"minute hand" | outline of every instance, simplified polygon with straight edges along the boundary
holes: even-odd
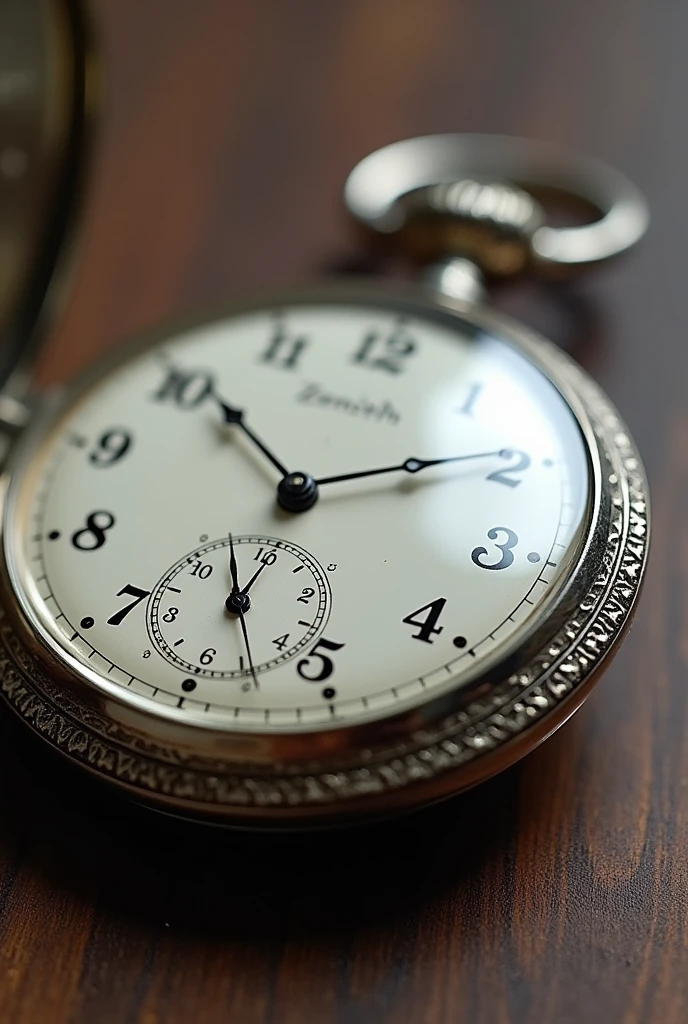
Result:
[[[413,458],[408,458],[402,463],[396,465],[321,478],[315,480],[318,486],[326,484],[346,481],[364,477],[394,472],[403,471],[410,473],[416,473],[425,468],[445,463],[500,456],[505,458],[512,453],[507,449],[434,459],[424,460]]]

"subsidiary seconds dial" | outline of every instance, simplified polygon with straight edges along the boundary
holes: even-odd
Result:
[[[177,561],[160,580],[151,595],[148,611],[148,631],[153,644],[166,660],[192,676],[242,679],[247,690],[258,675],[286,662],[312,643],[327,623],[331,605],[331,593],[325,572],[305,550],[290,542],[270,537],[245,535],[227,536],[200,546]],[[232,552],[235,560],[234,573],[231,566]]]

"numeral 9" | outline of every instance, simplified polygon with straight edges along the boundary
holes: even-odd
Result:
[[[123,458],[132,445],[133,438],[130,432],[123,428],[111,428],[103,433],[96,443],[95,447],[90,453],[88,457],[92,465],[103,468],[111,466]]]

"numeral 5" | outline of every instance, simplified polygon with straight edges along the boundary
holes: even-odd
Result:
[[[329,651],[336,651],[342,649],[346,644],[332,642],[325,639],[320,639],[315,645],[309,653],[308,657],[298,662],[296,668],[299,675],[306,681],[316,683],[321,682],[329,678],[334,672],[334,664],[328,656],[319,652],[319,648]],[[305,670],[310,666],[312,658],[320,659],[321,665],[320,670],[317,675],[309,675]]]

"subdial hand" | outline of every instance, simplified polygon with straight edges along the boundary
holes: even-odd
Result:
[[[235,424],[252,442],[266,457],[284,478],[288,475],[288,470],[284,465],[267,446],[247,424],[244,418],[244,411],[231,406],[223,401],[217,394],[212,395],[218,403],[222,411],[224,418],[226,424]]]
[[[512,454],[511,450],[507,449],[434,459],[424,460],[410,457],[400,464],[379,468],[366,470],[320,478],[315,481],[317,486],[350,480],[393,472],[404,471],[412,474],[429,467],[445,463],[465,461],[484,458],[495,457],[509,458]]]
[[[259,690],[259,684],[255,670],[252,657],[247,629],[243,610],[239,612],[239,617],[245,646],[248,659],[250,672],[253,680],[254,688]]]
[[[232,582],[232,593],[238,593],[240,590],[238,579],[238,571],[234,547],[232,534],[229,532],[229,565]]]
[[[265,568],[270,563],[262,562],[260,566],[246,585],[241,589],[241,594],[245,596],[248,595],[251,588]]]
[[[244,643],[249,664],[249,669],[253,680],[254,688],[258,689],[259,685],[253,662],[245,619],[245,613],[250,607],[250,598],[247,593],[241,591],[238,579],[238,570],[232,536],[229,532],[229,547],[230,551],[229,564],[232,581],[232,590],[225,602],[226,611],[239,617]],[[260,569],[249,583],[249,588],[259,574]]]

